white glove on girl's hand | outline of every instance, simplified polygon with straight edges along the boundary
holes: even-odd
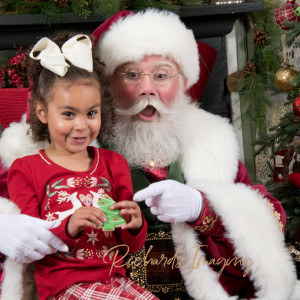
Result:
[[[145,200],[146,205],[150,208],[152,214],[156,215],[160,221],[167,223],[190,222],[196,221],[201,212],[203,198],[200,192],[188,186],[173,180],[165,180],[150,185],[146,188],[140,191],[135,194],[133,200],[137,202]]]
[[[68,247],[57,237],[53,233],[48,230],[57,226],[60,224],[60,221],[47,221],[21,214],[0,214],[0,252],[14,260],[21,263],[29,263],[33,261],[41,259],[46,255],[54,253],[58,250],[64,252],[68,252]]]

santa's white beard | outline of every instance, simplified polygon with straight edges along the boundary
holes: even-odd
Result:
[[[102,121],[103,126],[101,130],[101,140],[112,150],[116,151],[125,157],[131,167],[142,167],[149,166],[149,161],[154,162],[154,168],[163,167],[167,166],[176,161],[180,154],[182,141],[180,119],[180,113],[182,105],[188,101],[182,92],[177,97],[172,108],[165,107],[159,99],[143,99],[139,101],[140,103],[128,110],[115,109],[115,118],[113,123],[108,112],[103,114]],[[135,115],[150,103],[158,110],[159,116],[153,121],[149,122],[143,121]],[[108,128],[112,129],[113,134],[110,134]],[[103,107],[107,107],[106,103]]]

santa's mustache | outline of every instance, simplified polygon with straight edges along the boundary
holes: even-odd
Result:
[[[167,115],[174,114],[175,110],[173,108],[169,108],[164,105],[160,99],[155,98],[151,97],[152,98],[144,98],[140,99],[137,101],[129,108],[124,109],[120,108],[116,108],[115,112],[119,115],[132,116],[138,114],[148,106],[152,106],[153,107],[157,110],[160,115]]]

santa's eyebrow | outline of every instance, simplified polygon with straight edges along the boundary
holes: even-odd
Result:
[[[176,66],[170,62],[168,61],[161,61],[157,63],[156,66],[156,67],[167,66],[171,67],[172,68],[176,68]]]
[[[169,67],[173,70],[175,70],[177,66],[177,65],[166,60],[162,60],[162,61],[157,62],[154,67],[154,69],[157,69],[161,67]],[[132,68],[136,68],[140,70],[141,70],[141,64],[140,66],[139,62],[133,61],[132,62],[128,62],[124,64],[123,64],[121,68],[124,69]]]

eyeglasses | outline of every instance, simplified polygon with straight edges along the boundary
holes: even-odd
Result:
[[[178,75],[181,72],[176,72],[178,73],[171,75],[168,71],[164,70],[157,70],[153,72],[141,72],[139,69],[138,71],[130,69],[127,69],[123,72],[118,73],[123,76],[123,80],[126,84],[131,85],[139,85],[144,77],[145,75],[149,75],[155,85],[162,86],[169,84],[172,78]]]

